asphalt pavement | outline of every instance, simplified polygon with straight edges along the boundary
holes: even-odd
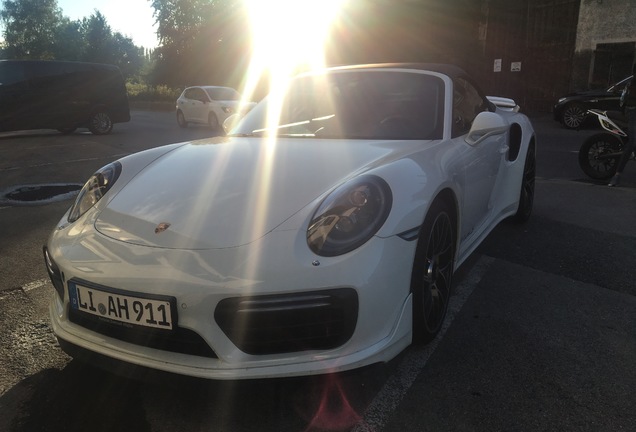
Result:
[[[379,394],[357,429],[391,432],[409,430],[450,431],[636,431],[636,296],[636,190],[629,186],[614,188],[587,181],[537,178],[534,216],[523,227],[510,223],[502,223],[475,252],[473,259],[488,260],[488,265],[447,332],[413,383],[391,398]]]
[[[435,354],[409,390],[382,430],[386,432],[410,430],[456,431],[636,431],[635,394],[636,371],[634,364],[636,349],[636,299],[631,295],[609,290],[500,259],[496,259],[475,289]]]

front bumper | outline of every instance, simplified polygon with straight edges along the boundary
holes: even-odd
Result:
[[[288,231],[271,233],[256,244],[234,250],[196,251],[167,250],[130,245],[112,240],[94,232],[78,241],[57,230],[51,237],[48,248],[52,262],[57,269],[64,286],[63,298],[55,291],[50,307],[52,326],[57,337],[68,344],[128,363],[174,373],[212,379],[233,379],[305,375],[342,371],[392,359],[411,342],[411,316],[410,277],[415,244],[396,237],[376,238],[349,254],[331,258],[317,257],[308,250],[302,237]],[[80,314],[79,318],[70,313],[68,287],[69,280],[85,280],[93,284],[144,293],[175,296],[179,313],[178,324],[181,335],[171,342],[127,337],[125,329],[119,334],[96,328]]]

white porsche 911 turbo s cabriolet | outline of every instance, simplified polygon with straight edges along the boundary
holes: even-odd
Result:
[[[165,146],[130,155],[103,167],[89,179],[44,246],[45,264],[55,288],[50,306],[51,325],[63,349],[73,356],[90,361],[98,357],[180,374],[213,379],[234,379],[304,375],[341,371],[390,360],[410,344],[431,342],[441,328],[448,307],[453,272],[502,219],[527,220],[533,208],[536,140],[532,125],[511,99],[485,97],[461,69],[449,65],[385,64],[334,68],[301,75],[291,80],[284,95],[271,95],[249,112],[226,136]]]

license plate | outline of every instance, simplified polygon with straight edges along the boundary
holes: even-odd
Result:
[[[72,308],[104,319],[120,323],[169,330],[173,329],[173,311],[171,299],[158,297],[151,298],[120,293],[113,290],[98,289],[69,281],[69,293],[70,303]]]

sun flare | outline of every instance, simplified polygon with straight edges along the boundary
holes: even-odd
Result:
[[[251,23],[254,52],[253,61],[259,65],[275,70],[290,70],[302,65],[313,67],[322,65],[324,58],[324,44],[331,24],[340,9],[343,0],[275,0],[271,1],[255,0],[245,0],[248,7]]]
[[[277,126],[288,79],[299,71],[324,67],[325,47],[331,24],[337,15],[344,0],[243,0],[248,10],[251,27],[252,53],[244,87],[244,97],[250,100],[257,86],[265,76],[269,81],[269,89],[267,123],[266,129],[274,130]],[[252,173],[256,180],[252,193],[263,216],[268,210],[274,156],[276,152],[276,138],[273,134],[266,137],[262,149],[259,172]],[[260,233],[264,223],[264,217],[256,217],[249,228]],[[256,267],[247,269],[248,274],[256,271]]]
[[[289,77],[300,70],[324,67],[325,47],[331,24],[346,0],[244,0],[249,12],[252,44],[252,55],[244,92],[248,94],[253,92],[260,79],[266,74],[269,78],[270,93],[276,93],[283,90],[282,87]]]

